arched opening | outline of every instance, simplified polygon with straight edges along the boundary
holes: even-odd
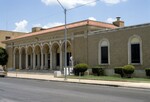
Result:
[[[50,69],[50,54],[49,51],[50,53],[49,48],[48,44],[45,44],[43,47],[43,63],[44,69]]]
[[[27,49],[27,60],[28,58],[27,62],[28,60],[27,65],[28,70],[29,69],[33,69],[33,50],[31,46],[30,45]]]
[[[36,69],[40,69],[41,67],[41,49],[39,45],[35,46],[35,67]]]
[[[67,66],[72,66],[71,57],[72,57],[71,48],[71,44],[68,40],[67,43],[67,51],[66,55],[67,59],[66,62],[67,60]],[[65,58],[65,43],[64,41],[61,47],[62,51],[62,61],[64,67],[65,65],[65,60],[64,62]]]
[[[53,62],[52,60],[52,66],[53,70],[57,70],[60,69],[60,47],[58,43],[53,43],[52,48],[52,58]]]
[[[15,56],[15,69],[19,69],[19,49],[17,47],[15,50],[15,54],[14,52]]]
[[[21,47],[21,69],[25,69],[26,67],[26,54],[24,46],[22,49]]]

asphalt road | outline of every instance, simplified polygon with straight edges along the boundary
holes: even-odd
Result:
[[[106,86],[92,85],[82,84],[72,83],[54,82],[50,81],[32,80],[24,79],[6,78],[0,78],[0,102],[150,102],[150,90],[146,89],[138,89],[124,88],[112,87]]]

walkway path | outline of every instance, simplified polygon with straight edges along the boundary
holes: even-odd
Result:
[[[55,81],[67,82],[78,83],[87,84],[102,85],[113,86],[118,87],[122,87],[137,88],[145,88],[150,89],[150,83],[141,83],[129,82],[125,82],[111,81],[107,81],[95,80],[75,79],[70,79],[64,80],[64,78],[55,78],[53,75],[53,73],[41,73],[37,72],[39,73],[29,72],[19,72],[17,73],[13,71],[9,72],[8,73],[8,77],[20,78],[33,79],[40,80]]]

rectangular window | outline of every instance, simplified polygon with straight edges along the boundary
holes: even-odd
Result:
[[[10,36],[6,36],[5,39],[6,40],[11,39],[11,37]]]
[[[140,44],[131,44],[131,63],[140,63]]]
[[[108,64],[108,47],[106,46],[102,47],[101,48],[101,64]]]

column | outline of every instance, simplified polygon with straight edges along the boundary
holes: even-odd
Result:
[[[30,67],[33,68],[33,54],[30,54]]]
[[[40,54],[37,54],[37,68],[40,68]]]
[[[49,54],[45,53],[45,67],[47,70],[48,66],[48,55]]]
[[[41,51],[41,69],[43,69],[43,51]]]
[[[15,54],[14,52],[13,61],[13,66],[16,70],[15,65],[15,61],[16,57],[15,59]]]
[[[21,51],[19,51],[19,69],[22,69],[22,60]]]
[[[60,47],[60,71],[63,70],[62,67],[62,51]]]
[[[35,52],[33,52],[33,69],[35,69]]]
[[[26,51],[26,69],[28,69],[28,57],[27,48]]]
[[[74,48],[74,34],[72,34],[71,43],[70,47],[71,45],[71,50],[72,60],[72,69],[74,65],[74,55],[75,57]]]
[[[53,64],[52,59],[53,61],[52,55],[52,51],[50,51],[50,68],[52,71],[52,62]]]

